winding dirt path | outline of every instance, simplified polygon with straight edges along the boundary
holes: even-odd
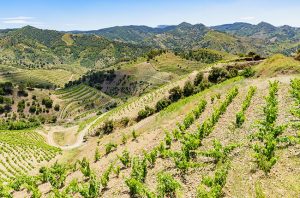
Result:
[[[51,129],[50,129],[48,133],[49,134],[46,134],[40,131],[38,131],[39,133],[40,134],[46,138],[48,144],[52,146],[57,147],[63,150],[71,150],[79,147],[82,145],[83,145],[84,140],[84,136],[88,133],[89,129],[97,120],[102,118],[106,113],[105,113],[101,115],[96,119],[92,122],[87,125],[83,130],[79,132],[76,138],[76,142],[71,145],[67,145],[63,146],[57,144],[54,139],[54,133],[58,131]],[[63,131],[60,133],[68,132],[66,131],[67,130]],[[74,134],[75,136],[75,131]]]

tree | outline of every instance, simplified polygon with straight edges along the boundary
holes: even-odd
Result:
[[[53,100],[49,98],[46,98],[42,99],[42,104],[46,106],[46,108],[52,108]]]
[[[203,72],[198,72],[194,80],[194,86],[198,86],[203,80],[204,76]]]
[[[5,81],[4,86],[3,88],[7,95],[8,94],[12,94],[13,90],[13,86],[11,82],[6,82]]]
[[[229,74],[227,70],[223,68],[217,67],[213,67],[209,73],[208,80],[213,83],[217,83],[225,80],[229,77]]]
[[[31,113],[35,113],[36,111],[36,107],[37,106],[34,105],[30,106],[29,111]]]
[[[191,82],[189,81],[187,81],[184,86],[183,90],[183,94],[186,98],[187,97],[193,94],[194,90],[194,88]]]
[[[175,102],[179,100],[182,96],[182,91],[180,87],[178,86],[175,87],[169,90],[169,99],[173,102]]]

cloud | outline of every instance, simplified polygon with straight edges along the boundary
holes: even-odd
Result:
[[[34,20],[36,18],[24,16],[19,16],[17,17],[13,17],[1,18],[1,22],[5,24],[11,24],[28,25],[42,25],[42,23],[40,22],[38,22]]]
[[[251,20],[254,20],[256,18],[252,16],[248,16],[246,17],[242,17],[239,19],[249,21]]]

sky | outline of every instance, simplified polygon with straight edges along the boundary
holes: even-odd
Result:
[[[210,26],[236,22],[246,22],[254,24],[264,21],[277,26],[286,25],[300,27],[300,0],[0,0],[0,29],[11,28],[17,28],[29,25],[44,29],[67,30],[92,30],[115,26],[128,25],[145,25],[155,27],[158,25],[174,25],[182,22],[186,22],[194,24],[201,23]]]

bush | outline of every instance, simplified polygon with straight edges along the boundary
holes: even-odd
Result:
[[[36,107],[37,106],[34,105],[30,106],[29,111],[31,113],[35,113],[36,111]]]
[[[250,67],[245,68],[242,72],[241,75],[247,78],[252,77],[255,75],[255,71]]]
[[[147,159],[145,158],[144,157],[141,161],[138,157],[134,157],[132,161],[132,166],[131,177],[135,179],[140,182],[144,182],[146,178],[147,174]]]
[[[175,102],[179,100],[182,96],[182,91],[180,87],[178,86],[175,87],[169,90],[169,99],[172,101],[170,102]]]
[[[58,104],[57,103],[54,107],[55,112],[56,111],[59,111],[60,109],[60,105]]]
[[[131,160],[129,152],[126,150],[125,150],[122,152],[122,156],[118,156],[119,159],[124,166],[125,167],[129,167],[130,166],[130,162]]]
[[[25,108],[25,100],[20,100],[22,101],[19,101],[17,106],[18,106],[17,112],[18,111],[19,112],[23,112]]]
[[[130,119],[127,117],[123,117],[120,122],[120,124],[124,127],[128,126]]]
[[[138,113],[137,121],[139,121],[151,115],[156,111],[148,106],[146,106],[144,110],[140,110]]]
[[[230,79],[231,78],[238,76],[238,70],[235,68],[231,68],[229,69],[228,70]]]
[[[190,81],[187,81],[184,86],[183,90],[183,94],[186,98],[187,97],[193,94],[194,90],[194,87]]]
[[[94,158],[95,162],[98,162],[100,160],[101,156],[98,148],[96,148]]]
[[[113,132],[114,128],[114,124],[112,120],[107,120],[109,121],[105,121],[103,127],[102,125],[102,130],[104,134],[111,134],[109,133]]]
[[[106,155],[110,153],[112,151],[117,148],[117,144],[111,143],[109,143],[105,145],[105,151]]]
[[[160,100],[156,103],[156,107],[154,108],[156,108],[156,112],[158,112],[162,110],[171,104],[171,101],[169,99],[165,98],[164,98]]]
[[[53,101],[51,101],[53,100],[49,98],[46,98],[42,99],[42,104],[45,105],[46,108],[52,108]]]
[[[158,185],[157,190],[160,198],[161,197],[177,197],[176,195],[176,191],[177,191],[181,188],[181,184],[173,178],[174,177],[167,173],[160,172],[159,174],[158,172],[157,179]]]
[[[18,87],[18,96],[22,96],[27,97],[28,96],[28,92],[26,92],[25,88],[26,90],[26,86],[24,84],[20,84]]]
[[[194,80],[194,86],[197,86],[203,81],[204,77],[204,76],[203,72],[198,72]]]
[[[229,79],[229,74],[227,70],[223,68],[215,67],[213,67],[211,71],[209,73],[208,80],[213,83],[218,83],[223,81],[227,79],[228,77]]]

